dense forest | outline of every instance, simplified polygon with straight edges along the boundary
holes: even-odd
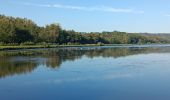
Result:
[[[55,44],[63,44],[67,45],[74,44],[140,44],[159,43],[170,43],[170,39],[166,37],[170,37],[170,35],[164,35],[150,34],[130,33],[116,31],[110,32],[88,32],[90,33],[84,32],[77,32],[73,30],[68,30],[62,29],[60,25],[58,24],[53,24],[47,25],[43,27],[38,26],[37,24],[30,20],[25,18],[21,18],[9,17],[4,15],[0,15],[0,45],[7,45],[5,44],[17,45],[26,44],[31,45],[44,43]]]

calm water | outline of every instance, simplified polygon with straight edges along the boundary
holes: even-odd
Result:
[[[27,50],[13,51],[0,51],[0,100],[170,100],[170,46],[136,46],[124,47],[118,46],[116,47],[73,47],[50,49]]]

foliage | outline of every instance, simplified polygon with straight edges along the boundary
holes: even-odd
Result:
[[[48,46],[50,43],[55,44],[61,44],[59,45],[66,44],[70,44],[68,45],[77,44],[75,45],[84,44],[96,44],[100,45],[107,44],[139,44],[158,43],[169,43],[170,39],[167,39],[166,36],[152,35],[135,33],[117,32],[119,31],[107,32],[100,32],[102,33],[96,32],[92,32],[88,33],[82,32],[76,32],[73,30],[65,30],[61,28],[59,24],[53,24],[47,25],[44,27],[37,26],[34,22],[28,19],[24,18],[19,18],[9,17],[2,15],[0,15],[0,45],[12,44],[25,45],[31,45],[39,43],[43,43],[43,45]]]

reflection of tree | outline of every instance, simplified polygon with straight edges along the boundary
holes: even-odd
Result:
[[[82,53],[79,51],[71,50],[57,49],[59,50],[55,49],[53,49],[49,51],[48,55],[44,55],[47,59],[46,58],[46,63],[45,63],[47,67],[53,68],[57,68],[63,63],[61,62],[70,61],[74,61],[76,59],[80,59],[78,58],[82,56]],[[45,50],[44,52],[46,52]]]
[[[68,48],[44,49],[32,50],[14,51],[1,51],[0,54],[0,78],[11,75],[20,74],[30,73],[32,71],[37,68],[38,65],[42,64],[46,66],[47,67],[55,69],[60,67],[63,62],[68,61],[73,61],[79,59],[83,56],[86,56],[90,58],[97,57],[103,57],[108,58],[106,57],[111,57],[115,58],[128,56],[133,55],[151,53],[161,53],[170,52],[170,48],[169,47],[159,48],[135,48],[94,48],[96,47],[90,48],[87,47],[83,48]],[[14,60],[11,58],[18,58],[16,57],[27,58],[24,60]],[[36,61],[35,59],[36,57]]]
[[[17,62],[19,61],[14,62],[10,62],[8,58],[4,57],[6,58],[0,58],[0,78],[7,76],[11,76],[17,74],[25,74],[30,72],[36,68],[37,66],[38,65],[34,62],[29,62],[25,61],[19,62],[21,61]]]
[[[50,57],[46,59],[45,64],[47,67],[54,68],[58,68],[61,64],[62,62],[60,58],[58,57],[60,56],[52,56],[54,57]]]

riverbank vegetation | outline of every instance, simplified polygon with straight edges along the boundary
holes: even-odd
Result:
[[[47,25],[43,27],[38,26],[37,24],[30,20],[25,18],[21,18],[9,17],[4,15],[0,15],[0,45],[2,49],[5,46],[9,46],[18,47],[18,48],[23,46],[32,47],[33,45],[36,47],[42,47],[40,46],[47,47],[53,45],[75,45],[94,44],[98,45],[111,44],[142,44],[161,43],[170,43],[170,39],[166,37],[170,37],[167,33],[167,36],[163,35],[153,34],[149,34],[129,33],[116,31],[110,32],[83,32],[77,32],[73,30],[68,30],[62,29],[60,25],[58,24],[53,24]]]

